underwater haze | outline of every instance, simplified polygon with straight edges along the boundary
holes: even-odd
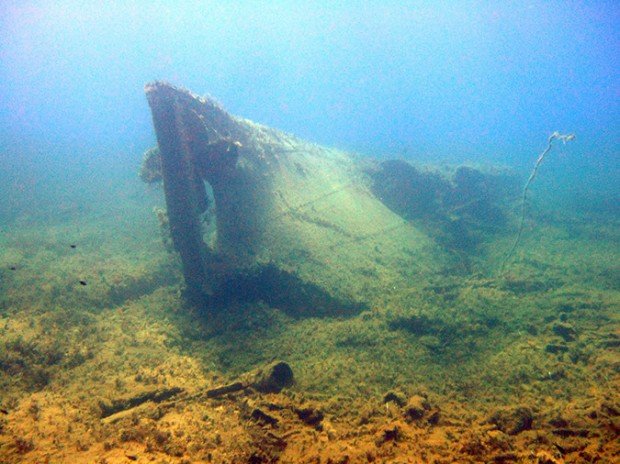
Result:
[[[330,1],[0,0],[0,463],[325,464],[412,463],[616,463],[620,452],[620,1]]]
[[[429,161],[488,161],[530,168],[551,131],[574,132],[578,140],[550,169],[567,173],[582,190],[612,188],[618,182],[618,151],[620,128],[618,59],[620,8],[616,2],[542,1],[506,2],[267,2],[205,2],[125,1],[100,3],[85,1],[4,1],[0,7],[0,140],[2,173],[10,175],[1,192],[12,197],[18,189],[41,189],[50,169],[61,174],[66,169],[79,178],[95,168],[105,178],[138,163],[141,152],[155,141],[142,86],[149,81],[164,80],[215,97],[233,113],[290,132],[312,141],[364,153]]]

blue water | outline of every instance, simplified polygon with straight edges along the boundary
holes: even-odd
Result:
[[[87,195],[100,180],[134,175],[142,152],[155,142],[149,111],[142,90],[145,83],[159,78],[217,98],[234,113],[317,142],[381,157],[404,157],[423,162],[490,162],[530,169],[552,131],[574,132],[578,139],[550,156],[540,181],[564,179],[578,198],[595,190],[618,196],[620,131],[619,93],[620,4],[614,1],[432,2],[316,2],[205,2],[123,1],[102,3],[89,1],[3,1],[0,9],[0,193],[12,203],[0,206],[0,214],[9,215],[34,203],[19,198],[53,198],[55,189],[83,184],[73,195]]]
[[[620,453],[617,436],[620,279],[620,0],[374,1],[0,0],[0,462],[215,462],[289,462],[532,462],[612,462]],[[382,160],[406,159],[375,164],[362,184],[358,170],[326,150],[303,154],[283,150],[263,159],[261,151],[249,149],[233,172],[238,140],[219,139],[182,170],[217,180],[203,192],[194,177],[185,185],[167,176],[171,216],[164,215],[164,190],[138,178],[143,153],[157,143],[143,85],[160,79],[215,98],[233,114],[295,134],[304,139]],[[265,396],[245,388],[252,377],[239,376],[280,358],[292,366],[296,383],[288,393]],[[565,145],[557,138],[530,184],[525,184],[553,131],[576,136]],[[209,390],[241,382],[244,392],[214,399]],[[187,193],[187,221],[178,211]],[[211,129],[195,135],[195,149]],[[167,401],[165,392],[185,391]],[[183,268],[173,248],[183,251]]]

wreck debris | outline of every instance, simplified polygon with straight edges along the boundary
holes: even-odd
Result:
[[[532,429],[534,418],[532,410],[527,407],[515,407],[509,408],[499,409],[493,413],[489,419],[489,423],[494,425],[499,430],[509,435],[516,435],[524,431]]]
[[[286,362],[280,361],[274,361],[262,367],[260,367],[246,374],[243,378],[246,384],[261,393],[278,393],[284,388],[291,386],[294,382],[294,378],[292,369]]]
[[[333,314],[344,308],[365,308],[372,298],[403,279],[438,272],[452,260],[453,249],[472,248],[476,241],[474,222],[484,222],[484,216],[501,216],[490,193],[496,184],[487,182],[490,178],[471,168],[457,170],[454,181],[430,172],[420,172],[407,163],[398,161],[379,163],[337,150],[306,142],[288,134],[230,115],[216,102],[162,82],[155,82],[145,87],[158,141],[158,150],[146,152],[142,174],[147,182],[162,177],[172,242],[181,259],[187,297],[201,306],[225,306],[231,297],[243,300],[261,299],[278,307],[294,305],[294,312],[311,311],[313,315],[325,311]],[[212,223],[211,214],[215,215],[214,239],[204,240],[205,222]],[[359,272],[380,276],[371,283],[359,281]],[[398,195],[404,195],[407,204],[398,203]],[[390,187],[396,179],[399,183],[396,189]],[[276,301],[264,300],[275,295]]]
[[[147,97],[151,108],[161,156],[161,163],[171,235],[176,249],[181,257],[184,277],[187,285],[187,294],[190,300],[200,301],[207,281],[205,265],[205,246],[202,240],[199,221],[200,207],[204,202],[205,193],[192,158],[194,154],[190,124],[185,120],[186,114],[177,98],[170,94],[171,88],[157,86],[152,88],[147,88]]]
[[[158,147],[152,147],[144,153],[139,175],[142,181],[149,184],[158,182],[162,180],[162,176],[161,155]]]
[[[529,188],[537,173],[539,168],[545,157],[549,152],[555,139],[561,140],[565,144],[575,139],[575,134],[562,134],[557,131],[555,131],[548,137],[547,146],[537,159],[534,167],[529,177],[524,186],[521,199],[521,211],[518,231],[512,246],[506,255],[500,267],[500,272],[502,272],[518,246],[523,233],[527,211],[527,196]]]
[[[207,390],[206,394],[208,398],[215,398],[240,391],[241,391],[247,388],[247,386],[240,382],[233,382],[233,383]]]
[[[113,423],[125,418],[137,408],[148,402],[159,404],[166,403],[159,407],[168,408],[179,402],[185,402],[201,398],[215,399],[233,393],[250,390],[260,393],[279,393],[285,388],[291,386],[294,382],[293,371],[287,363],[282,361],[274,361],[259,367],[240,376],[238,380],[220,387],[203,389],[196,393],[189,395],[185,393],[185,389],[176,386],[148,391],[129,397],[99,401],[100,417],[103,423]],[[253,414],[255,420],[269,422],[266,416],[262,417],[260,412]]]
[[[294,411],[297,415],[300,420],[307,425],[315,427],[319,425],[323,421],[324,417],[323,412],[318,409],[311,407],[305,407],[303,408],[294,408]]]
[[[474,251],[484,236],[492,232],[494,228],[504,227],[507,221],[504,204],[516,185],[504,172],[493,175],[483,173],[471,167],[463,166],[456,168],[451,178],[447,178],[435,172],[421,170],[402,160],[386,160],[371,171],[373,193],[388,207],[401,216],[415,223],[444,246],[453,250]]]
[[[207,390],[206,394],[208,398],[213,398],[240,391],[250,388],[262,393],[278,393],[284,388],[291,386],[294,382],[293,371],[287,363],[282,361],[275,361],[258,368],[241,376],[239,380],[223,386]]]
[[[99,401],[99,407],[101,411],[100,417],[105,418],[126,410],[132,409],[148,401],[159,403],[167,400],[175,396],[184,391],[182,388],[176,387],[172,387],[170,388],[160,389],[141,393],[141,394],[127,398],[117,399],[110,401]]]

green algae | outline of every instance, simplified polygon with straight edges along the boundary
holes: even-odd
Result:
[[[188,305],[181,296],[181,275],[178,261],[162,243],[157,222],[146,205],[143,210],[132,210],[121,220],[104,216],[78,218],[52,225],[35,223],[0,237],[2,283],[0,333],[0,383],[3,407],[13,407],[33,391],[56,392],[79,401],[84,411],[97,410],[98,401],[134,395],[152,388],[177,386],[189,389],[222,384],[273,359],[284,359],[292,366],[297,383],[285,394],[301,399],[319,401],[333,414],[353,414],[347,407],[365,399],[379,402],[388,391],[397,390],[406,396],[428,394],[436,401],[459,401],[472,410],[487,410],[524,401],[536,408],[547,408],[549,400],[565,401],[599,395],[613,397],[620,369],[617,359],[620,294],[618,287],[617,224],[612,218],[539,210],[532,217],[536,225],[525,230],[520,248],[502,276],[497,270],[511,239],[510,233],[489,233],[467,260],[467,266],[460,266],[458,253],[451,256],[440,270],[424,261],[428,255],[408,253],[398,234],[384,234],[376,248],[354,241],[341,243],[348,262],[360,263],[338,279],[367,301],[367,307],[357,312],[332,314],[307,310],[295,312],[262,302],[235,302],[206,314]],[[289,262],[309,272],[318,264],[305,262],[314,258],[299,252]],[[83,287],[76,282],[82,278],[89,284]]]

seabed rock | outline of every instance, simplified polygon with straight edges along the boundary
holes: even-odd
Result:
[[[431,408],[430,404],[427,399],[419,395],[415,395],[410,398],[405,406],[405,416],[408,420],[415,421],[422,419]]]
[[[509,435],[516,435],[524,431],[532,429],[533,421],[534,420],[533,413],[528,407],[512,407],[498,410],[491,415],[489,422],[497,427],[497,429]]]

